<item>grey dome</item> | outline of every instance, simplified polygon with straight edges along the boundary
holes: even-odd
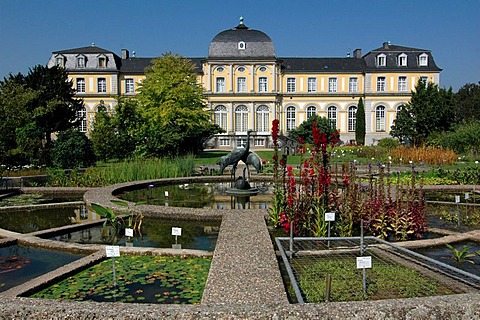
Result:
[[[239,59],[245,59],[256,58],[265,59],[276,58],[274,46],[270,37],[261,31],[251,29],[244,25],[242,18],[240,24],[232,29],[226,30],[219,33],[214,37],[210,44],[208,58]],[[242,42],[244,43],[244,49],[241,48]]]

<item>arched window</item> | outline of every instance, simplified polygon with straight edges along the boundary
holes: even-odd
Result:
[[[314,106],[308,106],[306,112],[307,119],[316,114],[317,112],[317,108]]]
[[[296,127],[296,111],[294,106],[288,106],[286,110],[286,128],[288,132]]]
[[[375,117],[376,125],[376,131],[379,131],[384,132],[386,128],[385,127],[385,106],[381,105],[376,107]]]
[[[77,118],[79,121],[79,131],[82,132],[87,132],[87,111],[85,107],[83,107],[78,111],[77,112]]]
[[[356,117],[357,107],[355,106],[350,106],[348,109],[348,131],[355,131],[356,125]]]
[[[238,132],[246,132],[248,127],[248,109],[246,106],[242,105],[235,108],[235,131]]]
[[[337,107],[335,106],[329,106],[327,109],[327,117],[330,121],[332,125],[336,128],[337,128]]]
[[[257,108],[256,113],[257,126],[256,129],[259,132],[269,132],[270,128],[269,129],[270,124],[269,117],[269,110],[268,106],[262,105]]]
[[[226,131],[227,131],[227,109],[225,106],[221,105],[218,106],[214,108],[214,123],[218,125],[223,129]]]

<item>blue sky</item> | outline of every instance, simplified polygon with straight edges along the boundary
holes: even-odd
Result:
[[[344,57],[348,52],[360,47],[363,54],[380,47],[385,40],[397,45],[431,50],[438,66],[443,69],[441,76],[441,87],[452,88],[456,91],[466,83],[479,83],[480,76],[480,0],[395,0],[372,1],[362,0],[298,0],[294,1],[272,0],[139,0],[135,1],[117,0],[0,0],[0,79],[11,73],[27,73],[28,69],[38,64],[46,65],[52,51],[82,47],[93,44],[119,54],[123,48],[136,52],[137,57],[155,57],[169,51],[188,57],[207,57],[210,42],[217,33],[238,25],[240,15],[248,27],[262,31],[272,37],[278,57]]]

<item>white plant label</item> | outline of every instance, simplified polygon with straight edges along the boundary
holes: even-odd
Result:
[[[134,230],[131,228],[125,228],[125,236],[129,237],[133,237]]]
[[[455,197],[455,203],[460,203],[460,197],[461,196],[457,195]]]
[[[326,212],[325,215],[325,221],[335,221],[335,212]]]
[[[469,199],[470,197],[469,193],[465,193],[465,199]]]
[[[182,232],[182,228],[178,227],[172,227],[172,235],[177,236],[181,236]]]
[[[120,255],[120,247],[118,246],[107,246],[105,247],[106,251],[106,256],[109,257],[119,257]]]
[[[357,257],[356,260],[357,265],[357,269],[372,268],[372,261],[371,256],[365,256],[361,257]]]
[[[167,191],[165,191],[165,197],[168,197],[169,196],[169,192]]]

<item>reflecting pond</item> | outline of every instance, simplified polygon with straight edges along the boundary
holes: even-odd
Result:
[[[152,205],[179,207],[222,209],[228,209],[233,208],[242,209],[246,208],[251,209],[266,209],[271,201],[272,189],[268,183],[257,183],[251,182],[252,187],[257,187],[260,191],[258,195],[249,197],[237,197],[228,195],[226,191],[230,187],[230,183],[201,183],[168,185],[156,185],[152,184],[145,188],[128,191],[115,195],[121,199],[133,202],[145,202]]]
[[[114,244],[122,246],[144,247],[171,248],[174,243],[180,244],[182,249],[191,249],[213,251],[215,247],[218,236],[220,221],[166,220],[168,219],[148,218],[143,219],[141,227],[141,233],[136,232],[133,238],[126,237],[124,229],[121,229],[116,236],[111,228],[103,229],[102,225],[96,225],[85,229],[51,237],[48,239],[66,242],[84,243],[93,244]],[[172,233],[172,227],[181,228],[181,236],[177,236],[177,243]]]
[[[80,206],[66,206],[51,208],[46,208],[6,211],[0,211],[0,228],[21,233],[27,233],[74,224],[81,222],[94,221],[100,220],[101,218],[93,212],[87,210],[85,206]]]
[[[35,248],[15,245],[7,247],[0,247],[0,291],[4,291],[44,274],[83,257],[83,255]]]

